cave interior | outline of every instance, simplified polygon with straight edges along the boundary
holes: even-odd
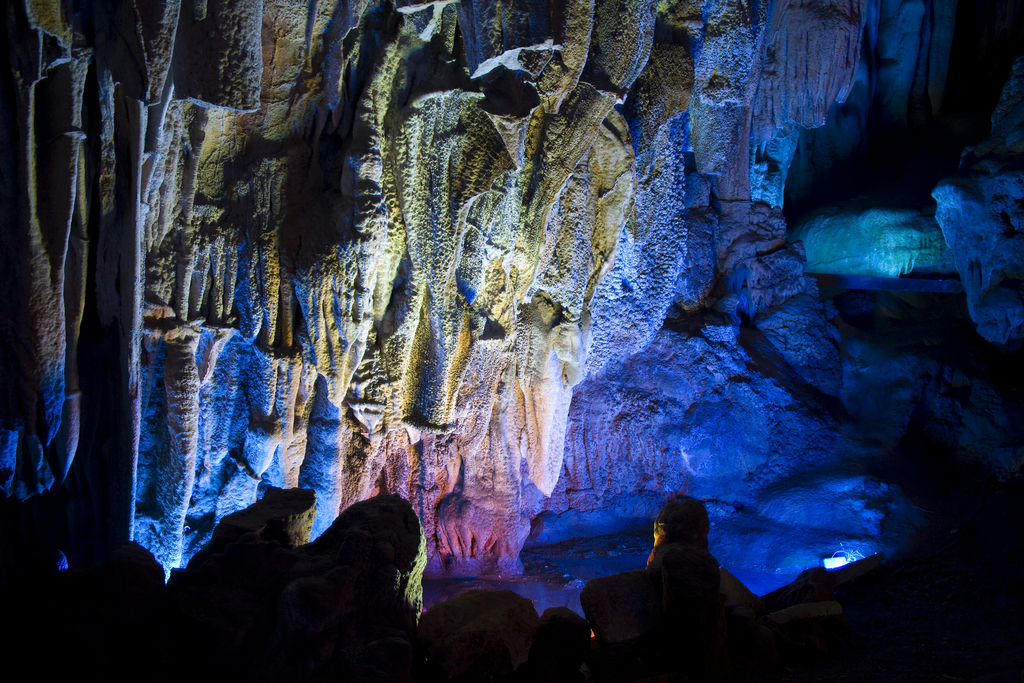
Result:
[[[179,681],[201,669],[247,680],[470,681],[1024,681],[1024,2],[1013,0],[11,0],[4,5],[0,63],[0,600],[11,653],[59,651],[67,673],[147,671]]]

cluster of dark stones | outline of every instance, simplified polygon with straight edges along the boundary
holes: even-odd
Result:
[[[24,624],[7,644],[22,657],[45,666],[49,674],[81,678],[90,672],[109,680],[160,680],[289,681],[313,680],[410,681],[417,619],[422,609],[421,577],[426,562],[425,543],[419,520],[407,500],[384,494],[348,507],[322,536],[309,543],[315,509],[315,495],[311,490],[270,488],[259,502],[220,521],[208,546],[194,556],[185,569],[174,570],[165,584],[164,571],[149,551],[132,542],[116,547],[100,567],[59,572],[35,579],[5,596],[6,610]]]
[[[847,621],[833,595],[834,579],[823,570],[809,570],[788,586],[761,600],[718,564],[708,550],[708,515],[702,502],[690,498],[667,504],[656,520],[654,546],[646,568],[591,580],[580,595],[586,619],[561,606],[537,613],[531,601],[507,590],[472,590],[422,612],[421,579],[426,560],[423,531],[410,503],[396,496],[381,495],[349,507],[323,535],[309,543],[316,502],[312,491],[270,489],[259,503],[221,520],[208,545],[165,583],[163,571],[147,550],[132,542],[115,548],[100,567],[36,577],[5,597],[6,608],[23,625],[9,642],[18,653],[58,674],[146,675],[159,681],[204,676],[251,681],[438,681],[487,682],[718,681],[777,668],[780,663],[827,652],[842,636]]]
[[[748,675],[775,670],[784,662],[802,660],[824,654],[841,642],[847,621],[834,596],[834,579],[822,568],[805,571],[791,584],[761,599],[719,564],[708,549],[709,518],[703,502],[692,498],[668,503],[659,514],[654,529],[655,542],[646,568],[591,580],[581,593],[581,602],[597,641],[587,665],[595,681],[626,681],[643,680],[690,681],[745,680]]]

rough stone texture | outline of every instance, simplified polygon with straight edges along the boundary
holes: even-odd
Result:
[[[703,173],[716,176],[716,194],[727,200],[749,200],[749,143],[753,102],[757,89],[757,79],[762,67],[769,3],[736,3],[725,0],[713,0],[704,7],[704,37],[700,54],[695,66],[695,85],[691,108],[693,143],[697,168]]]
[[[178,15],[174,69],[175,79],[174,88],[178,97],[194,101],[201,106],[216,107],[240,111],[256,111],[260,105],[260,85],[264,64],[262,52],[262,18],[264,6],[263,0],[245,0],[241,2],[225,0],[207,0],[203,2],[183,3]],[[149,29],[149,22],[143,21],[143,26]]]
[[[509,590],[477,590],[468,592],[434,606],[421,617],[417,631],[417,641],[425,653],[429,664],[437,666],[447,677],[462,676],[483,680],[512,673],[528,660],[540,620],[531,602]]]
[[[649,518],[671,495],[688,494],[717,501],[716,511],[756,504],[765,487],[830,459],[839,436],[838,426],[819,393],[796,373],[757,329],[736,329],[721,316],[708,313],[702,326],[685,330],[663,329],[645,353],[579,386],[569,416],[564,475],[543,509],[559,516],[559,525],[596,516],[606,528],[617,519]],[[749,567],[761,562],[760,550],[748,548],[746,558],[728,557]],[[811,521],[790,516],[777,522],[799,526]]]
[[[656,14],[656,0],[594,0],[595,18],[592,36],[590,63],[598,76],[599,85],[605,78],[612,88],[625,90],[630,87],[644,68],[650,54],[654,34]]]
[[[790,298],[781,304],[758,313],[755,317],[755,324],[774,348],[801,378],[827,395],[837,396],[842,388],[842,371],[840,335],[830,321],[835,315],[834,307],[829,301],[823,305],[815,294],[816,287],[808,286],[807,290]]]
[[[382,491],[409,499],[424,524],[430,575],[513,574],[535,515],[602,512],[641,519],[676,494],[699,493],[738,511],[795,470],[835,456],[835,395],[860,411],[860,398],[842,384],[862,357],[854,340],[842,376],[831,307],[822,304],[780,211],[785,188],[818,171],[804,132],[845,96],[856,120],[829,119],[822,140],[857,147],[870,109],[890,131],[939,112],[955,18],[951,3],[865,2],[611,1],[295,2],[291,0],[8,3],[0,62],[0,186],[0,223],[6,226],[0,292],[11,303],[0,323],[0,489],[14,500],[2,519],[6,559],[36,552],[12,530],[45,526],[52,552],[60,538],[75,566],[132,537],[150,549],[167,571],[182,566],[209,541],[219,521],[253,503],[269,487],[315,490],[314,540],[349,506]],[[967,408],[944,396],[929,430],[1011,467],[1020,459],[1006,402],[997,397]],[[1014,85],[988,142],[966,158],[963,175],[980,159],[1014,158]],[[1012,272],[1001,286],[986,296],[1015,297]],[[985,408],[994,406],[998,430],[986,435]]]
[[[284,490],[269,486],[259,501],[244,510],[226,516],[218,523],[207,546],[191,558],[190,563],[200,564],[212,554],[220,552],[230,543],[236,542],[244,533],[256,533],[265,541],[277,540],[283,547],[294,548],[309,542],[316,512],[315,492],[307,489],[294,489]]]
[[[851,292],[837,299],[843,336],[843,388],[841,397],[848,410],[851,429],[867,431],[880,440],[901,439],[911,443],[912,453],[955,454],[965,462],[978,462],[998,473],[1015,472],[1023,463],[1017,430],[1024,416],[1013,391],[1003,380],[1014,375],[1012,355],[1006,359],[1010,365],[985,368],[975,365],[981,353],[974,345],[976,339],[966,301],[911,293],[855,294]],[[856,517],[872,513],[870,506],[857,510],[846,503],[850,522]],[[948,335],[948,342],[934,347],[934,340],[963,326],[968,329]],[[878,335],[871,338],[864,333],[864,326],[871,326]],[[841,486],[833,490],[840,494],[847,487]]]
[[[794,123],[812,129],[823,125],[832,103],[845,101],[852,87],[860,52],[866,0],[789,0],[771,4],[763,69],[758,87],[755,117],[758,139],[768,141]]]
[[[1024,56],[1018,56],[992,118],[991,134],[973,149],[965,151],[959,170],[936,187],[932,194],[938,204],[936,217],[953,254],[964,284],[972,319],[978,323],[978,332],[989,341],[1018,348],[1024,335],[1024,302],[1018,285],[1024,278],[1024,203],[1024,167],[1021,162],[1024,146],[1020,131],[1024,116]]]
[[[854,87],[870,0],[832,0],[826,1],[787,0],[772,3],[766,31],[764,61],[753,107],[752,139],[749,148],[749,168],[750,198],[782,207],[789,168],[796,153],[801,131],[825,125],[832,105],[846,101]]]
[[[646,174],[637,174],[634,210],[626,214],[610,269],[597,284],[591,304],[592,328],[588,367],[595,374],[605,367],[645,348],[651,343],[672,303],[678,296],[691,308],[698,308],[707,301],[714,281],[714,244],[718,237],[718,218],[707,206],[710,201],[710,183],[695,171],[686,148],[687,117],[678,115],[667,122],[655,153],[654,163]]]
[[[139,573],[149,598],[163,600],[154,562],[117,544],[134,537],[171,576],[168,653],[210,643],[262,677],[407,678],[420,574],[516,574],[520,550],[536,517],[598,532],[645,517],[679,495],[706,497],[718,559],[768,571],[807,567],[845,543],[864,552],[897,546],[921,520],[893,477],[893,462],[989,465],[997,479],[1017,476],[1024,462],[1020,375],[973,331],[1005,352],[1019,348],[1024,320],[1020,283],[1022,66],[1021,2],[933,0],[500,0],[426,1],[30,0],[5,3],[0,52],[0,295],[5,303],[0,322],[0,584],[26,555],[51,569],[65,553],[73,567],[108,560],[101,570],[59,579],[113,598],[99,577]],[[953,276],[954,265],[967,289],[966,301],[911,294],[818,291],[806,270]],[[102,605],[86,600],[56,621],[90,644],[71,654],[102,669],[104,656],[134,665]],[[729,609],[727,623],[768,662],[776,642],[822,649],[818,619],[794,619],[792,632],[751,621],[757,603]],[[290,531],[232,517],[276,488],[313,490]],[[935,192],[944,248],[927,205],[903,202],[900,175]],[[841,172],[869,166],[883,192],[838,205],[859,190]],[[968,81],[992,82],[1004,94],[992,117],[988,100],[969,98]],[[781,206],[798,213],[814,201],[826,209],[789,235]],[[659,544],[662,579],[667,555],[688,552],[678,541]],[[128,596],[125,610],[152,616],[154,607]],[[258,670],[263,657],[280,656],[284,670]],[[934,152],[910,162],[887,149]]]

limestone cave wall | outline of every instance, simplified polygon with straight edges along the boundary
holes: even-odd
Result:
[[[157,0],[21,0],[5,4],[0,69],[0,295],[0,456],[5,562],[59,546],[74,564],[93,562],[118,540],[135,538],[169,571],[206,544],[217,520],[252,503],[265,485],[316,490],[315,537],[346,507],[379,491],[411,500],[428,536],[428,575],[515,573],[526,538],[565,515],[631,517],[681,491],[723,501],[727,514],[758,499],[792,472],[831,460],[858,391],[835,304],[819,295],[803,242],[788,237],[784,200],[806,204],[837,167],[864,157],[867,142],[931,123],[942,107],[955,40],[987,40],[998,66],[1021,47],[1021,3],[942,0],[397,0]],[[938,248],[965,283],[969,314],[983,337],[1012,351],[1024,334],[1021,138],[1024,61],[996,81],[991,129],[964,133],[976,145],[935,191]],[[1015,409],[998,391],[961,415]],[[1018,434],[1010,428],[998,441],[1015,463]],[[877,514],[861,504],[859,523],[877,526]],[[857,479],[845,491],[874,486]]]

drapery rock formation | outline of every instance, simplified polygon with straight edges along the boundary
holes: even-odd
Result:
[[[680,489],[746,502],[795,468],[828,458],[837,433],[831,400],[843,394],[839,335],[780,209],[791,162],[802,188],[821,160],[798,143],[846,98],[869,98],[864,53],[895,128],[924,101],[938,111],[956,4],[867,0],[744,2],[738,0],[293,2],[289,0],[54,3],[28,0],[7,4],[0,62],[0,211],[6,253],[0,263],[0,290],[9,302],[0,324],[0,485],[10,500],[6,528],[32,527],[59,486],[77,561],[127,538],[147,546],[168,572],[206,545],[218,521],[249,506],[267,486],[316,490],[315,539],[349,506],[378,492],[402,495],[424,522],[430,575],[512,573],[537,515],[606,508],[623,491],[659,502]],[[1003,342],[1020,337],[1021,316],[997,320],[983,302],[1015,297],[1019,275],[977,252],[951,207],[938,216],[958,270],[968,278],[972,313],[984,337]],[[1014,157],[1015,85],[998,110],[992,134],[937,197],[952,207],[955,192],[1005,195],[1007,209],[991,218],[1012,244],[1022,190],[1003,165],[1004,190],[972,175],[974,167]],[[648,388],[667,367],[670,379],[657,402],[622,381],[630,376]],[[725,413],[745,416],[732,441],[714,424]]]

